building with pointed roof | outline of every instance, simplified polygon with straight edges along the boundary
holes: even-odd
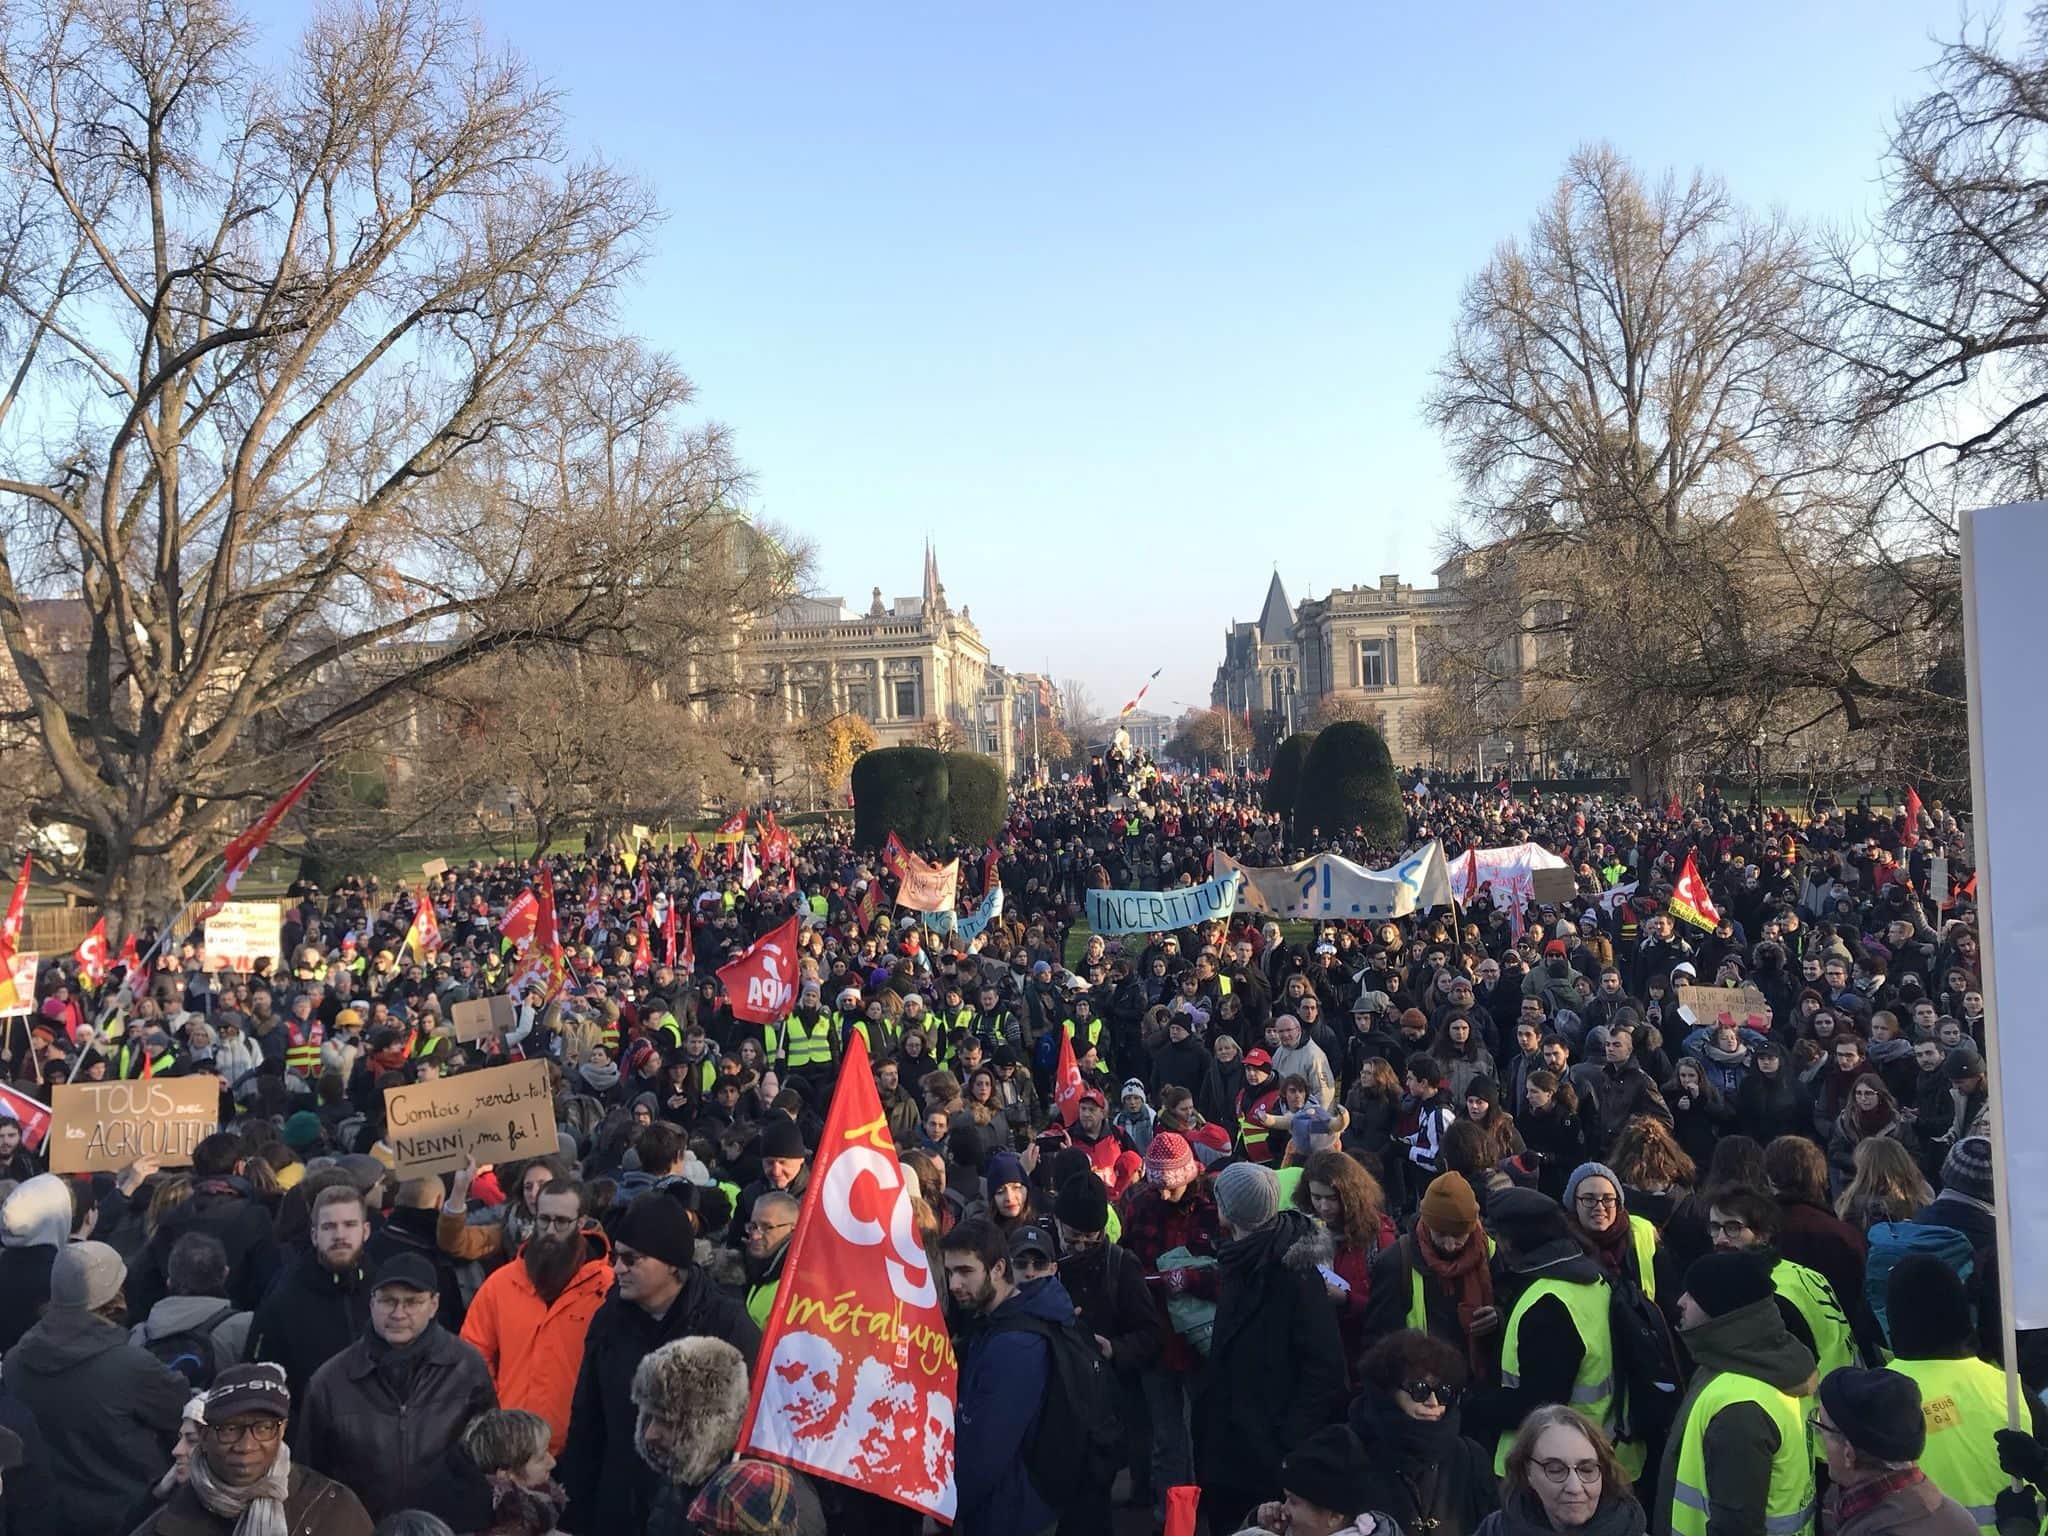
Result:
[[[1299,726],[1300,659],[1295,639],[1295,611],[1276,567],[1257,621],[1234,621],[1226,630],[1225,657],[1212,685],[1212,704],[1241,716],[1249,712],[1277,716],[1290,732]]]

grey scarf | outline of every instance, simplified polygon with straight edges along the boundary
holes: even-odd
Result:
[[[285,1504],[288,1494],[291,1463],[289,1447],[281,1443],[269,1472],[254,1484],[233,1489],[219,1482],[202,1452],[191,1457],[186,1481],[203,1507],[220,1518],[237,1518],[233,1536],[290,1536]]]

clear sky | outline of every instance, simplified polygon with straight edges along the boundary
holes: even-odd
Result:
[[[1228,620],[1254,617],[1276,562],[1294,599],[1395,572],[1424,586],[1457,492],[1418,403],[1448,343],[1459,288],[1501,239],[1521,234],[1576,144],[1606,138],[1646,169],[1716,170],[1744,202],[1837,221],[1870,209],[1889,115],[1924,88],[1937,37],[1956,28],[1954,0],[1719,0],[1714,4],[1096,4],[652,4],[642,0],[484,0],[484,23],[567,90],[578,134],[654,181],[670,216],[630,321],[681,360],[755,475],[755,508],[817,541],[820,590],[852,599],[917,592],[923,537],[933,535],[951,602],[970,605],[998,663],[1081,677],[1112,710],[1157,665],[1166,669],[1146,703],[1206,702]],[[287,30],[291,6],[255,13]]]

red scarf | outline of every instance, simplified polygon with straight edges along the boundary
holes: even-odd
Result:
[[[1607,1228],[1597,1232],[1581,1226],[1580,1231],[1592,1249],[1592,1255],[1605,1273],[1620,1278],[1629,1277],[1627,1268],[1633,1245],[1632,1225],[1625,1211],[1617,1211],[1617,1219]]]
[[[1455,1301],[1460,1328],[1466,1333],[1471,1366],[1475,1379],[1484,1379],[1490,1372],[1482,1339],[1472,1331],[1472,1318],[1479,1308],[1494,1306],[1494,1295],[1484,1227],[1476,1224],[1469,1240],[1454,1254],[1446,1256],[1437,1249],[1425,1222],[1418,1221],[1413,1234],[1413,1250],[1429,1275],[1439,1282]]]

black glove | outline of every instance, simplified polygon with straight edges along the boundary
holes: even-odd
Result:
[[[2009,1488],[1999,1492],[1994,1503],[1996,1525],[2002,1536],[2028,1536],[2039,1531],[2040,1512],[2039,1505],[2031,1488]]]
[[[2048,1448],[2029,1434],[2007,1428],[1996,1430],[1995,1435],[2001,1469],[2009,1475],[2037,1485],[2048,1483]]]

